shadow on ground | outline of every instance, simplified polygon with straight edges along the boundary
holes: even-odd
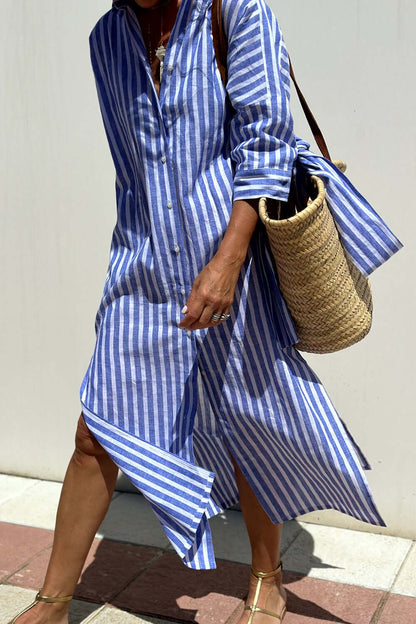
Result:
[[[223,624],[237,620],[247,591],[249,568],[247,564],[217,559],[217,570],[197,571],[186,568],[176,554],[169,549],[119,542],[106,538],[104,530],[104,538],[97,546],[90,563],[84,572],[76,593],[76,598],[100,604],[107,603],[124,610],[156,618],[201,624],[212,622]],[[344,624],[354,624],[321,607],[314,601],[302,599],[290,587],[304,577],[286,570],[284,581],[288,596],[289,619],[296,615],[315,618],[320,622],[328,622]],[[292,522],[284,539],[285,550],[304,532],[302,543],[307,545],[311,567],[327,567],[322,561],[313,556],[314,540],[299,523]],[[221,521],[226,531],[227,513],[216,519],[216,532],[221,531]],[[241,546],[248,549],[248,541]],[[78,624],[74,618],[69,624]],[[106,521],[111,527],[111,517]],[[140,541],[140,534],[135,541]]]

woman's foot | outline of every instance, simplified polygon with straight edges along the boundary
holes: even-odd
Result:
[[[37,602],[30,609],[11,621],[14,624],[68,624],[69,603],[54,603]]]
[[[280,570],[275,575],[261,579],[260,589],[258,590],[259,579],[252,573],[250,573],[249,589],[244,610],[237,624],[262,624],[278,624],[283,621],[285,610],[287,597],[286,592],[282,585],[282,574]],[[246,608],[251,606],[266,610],[276,615],[267,614],[260,611],[253,611]],[[255,596],[258,591],[257,602]]]

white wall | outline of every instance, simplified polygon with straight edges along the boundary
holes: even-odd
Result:
[[[0,91],[1,165],[0,169],[2,305],[1,310],[1,413],[0,472],[61,480],[72,449],[74,428],[79,413],[78,388],[94,344],[93,323],[104,279],[115,212],[113,170],[99,113],[89,60],[88,35],[97,18],[109,8],[110,0],[73,0],[69,3],[2,0],[0,31],[2,87]],[[412,269],[415,265],[415,149],[415,48],[412,26],[416,21],[416,5],[409,0],[351,0],[344,2],[300,0],[289,3],[270,2],[279,19],[301,84],[324,130],[333,155],[348,161],[350,177],[407,246],[375,274],[372,280],[375,310],[372,334],[362,343],[342,353],[307,358],[326,384],[339,412],[374,466],[368,477],[377,502],[391,534],[416,537],[415,410],[411,395],[415,383],[413,323],[416,314]],[[369,529],[338,513],[322,512],[309,516],[315,521]],[[293,104],[298,135],[309,136],[297,105]]]

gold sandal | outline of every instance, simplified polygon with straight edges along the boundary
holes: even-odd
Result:
[[[41,595],[39,590],[33,602],[10,621],[9,624],[15,624],[15,623],[19,617],[28,611],[33,607],[39,602],[54,603],[59,603],[68,602],[72,599],[72,595],[68,596],[54,597],[50,597]]]
[[[282,562],[276,568],[270,572],[264,572],[258,571],[251,567],[251,572],[258,580],[257,582],[253,604],[245,607],[245,610],[249,610],[251,612],[247,624],[252,624],[253,619],[255,613],[262,613],[273,617],[278,619],[278,620],[282,621],[286,613],[286,606],[284,606],[280,614],[280,615],[269,610],[258,607],[257,604],[263,579],[268,578],[275,576],[282,571],[283,567]]]

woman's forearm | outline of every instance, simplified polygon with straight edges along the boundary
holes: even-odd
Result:
[[[218,259],[221,259],[230,264],[242,265],[246,256],[248,247],[257,223],[258,219],[257,209],[258,199],[252,199],[248,200],[238,200],[234,202],[229,223],[223,239],[216,255]]]

